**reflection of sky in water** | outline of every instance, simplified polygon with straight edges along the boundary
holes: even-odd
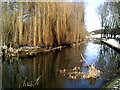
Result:
[[[22,73],[22,77],[25,78],[27,75],[27,70],[28,72],[27,66],[20,64],[18,67],[19,71]]]
[[[90,80],[91,79],[86,80],[88,79],[73,80],[67,80],[66,83],[66,88],[75,88],[73,87],[78,88],[95,88],[100,87],[104,84],[102,83],[105,83],[105,79],[104,75],[101,75],[100,77],[95,80],[94,79]],[[86,45],[85,51],[83,53],[84,58],[86,59],[89,65],[91,65],[91,64],[99,59],[100,49],[101,49],[101,45],[93,43],[94,42],[90,42],[84,45]],[[86,73],[88,72],[88,68],[84,68],[83,66],[82,70],[85,74]],[[86,64],[85,62],[84,65]]]
[[[118,62],[120,59],[120,54],[116,53],[115,51],[104,45],[100,45],[92,42],[87,42],[89,43],[84,44],[84,49],[82,46],[78,48],[79,47],[73,48],[66,48],[66,49],[61,51],[61,52],[50,53],[45,55],[41,55],[37,57],[34,59],[28,59],[28,58],[21,61],[17,64],[17,63],[10,64],[6,62],[3,63],[3,80],[2,78],[3,87],[18,87],[17,83],[22,83],[25,77],[28,77],[28,80],[31,81],[35,81],[35,80],[39,75],[43,75],[43,76],[40,83],[40,87],[50,87],[55,88],[53,87],[62,88],[96,88],[100,87],[106,83],[107,82],[106,79],[111,79],[112,75],[113,77],[112,73],[115,72],[116,67],[117,67],[115,63],[116,63],[116,59]],[[102,75],[96,80],[92,79],[92,80],[83,79],[79,78],[78,80],[72,80],[67,78],[67,77],[55,72],[61,68],[67,67],[71,67],[74,68],[72,67],[79,64],[77,63],[80,58],[80,54],[83,53],[84,58],[87,60],[88,64],[91,64],[96,61],[95,66],[96,64],[96,68],[102,71],[103,70],[112,71],[110,72],[105,73],[107,74]],[[82,66],[82,71],[86,73],[88,72],[88,68],[83,67],[87,63],[83,63],[85,64]],[[31,62],[27,61],[29,60],[33,60]],[[44,61],[48,60],[48,62],[47,63]],[[56,68],[55,70],[52,68]],[[34,60],[34,65],[33,63]],[[61,67],[59,68],[56,67]],[[33,70],[34,68],[34,72]],[[59,66],[56,66],[57,65]]]
[[[83,55],[88,64],[91,65],[94,63],[95,63],[95,60],[96,62],[99,58],[100,49],[100,45],[99,44],[95,44],[95,43],[90,42],[86,44],[86,47],[84,52]],[[88,73],[88,68],[82,68],[82,70],[84,73]],[[83,65],[86,65],[86,63],[83,63]]]
[[[91,43],[88,43],[86,48],[84,56],[88,63],[89,64],[91,65],[92,64],[98,59],[100,49],[100,45]]]

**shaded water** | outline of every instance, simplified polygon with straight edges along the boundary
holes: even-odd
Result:
[[[120,54],[105,45],[101,45],[101,43],[96,43],[92,41],[85,44],[76,46],[77,47],[67,48],[62,50],[58,52],[53,52],[46,54],[39,55],[35,57],[28,58],[24,58],[17,61],[15,61],[12,63],[10,63],[6,61],[2,62],[2,87],[4,88],[21,87],[26,76],[28,79],[28,81],[35,81],[37,77],[42,76],[38,87],[45,88],[98,88],[102,86],[108,82],[110,80],[118,75],[119,73],[116,71],[120,66],[118,66],[120,62]],[[85,79],[71,80],[57,72],[61,69],[65,69],[63,68],[70,69],[76,66],[79,66],[79,61],[81,58],[80,54],[83,53],[84,57],[88,62],[89,64],[93,64],[91,63],[95,62],[96,68],[104,72],[106,72],[98,78],[96,79]],[[87,72],[88,70],[88,69],[83,67],[82,69],[83,72]],[[84,62],[83,66],[86,64]]]

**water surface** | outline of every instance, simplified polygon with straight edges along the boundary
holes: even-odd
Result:
[[[97,88],[101,87],[111,80],[119,74],[117,71],[120,67],[120,54],[115,51],[107,46],[106,45],[102,45],[100,42],[95,42],[91,41],[85,44],[74,46],[76,47],[68,48],[64,49],[58,52],[53,52],[45,54],[42,54],[35,57],[22,58],[17,61],[15,60],[13,60],[11,64],[10,60],[6,60],[2,62],[2,87],[5,88],[21,87],[26,76],[28,79],[28,81],[32,81],[34,82],[39,76],[43,76],[40,79],[38,88],[39,87],[42,88]],[[95,64],[96,68],[104,72],[99,78],[95,79],[84,79],[72,80],[60,74],[58,71],[65,68],[66,69],[71,69],[76,66],[80,66],[79,61],[81,58],[80,54],[82,53],[84,57],[90,65],[93,63]],[[82,69],[83,72],[88,72],[88,69],[83,67]],[[84,62],[83,66],[86,64]]]

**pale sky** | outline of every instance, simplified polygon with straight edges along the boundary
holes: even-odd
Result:
[[[85,21],[86,25],[85,23],[87,30],[88,31],[90,31],[88,32],[95,30],[101,29],[101,26],[100,21],[98,17],[97,11],[96,10],[99,5],[105,1],[103,0],[86,0],[85,3]]]

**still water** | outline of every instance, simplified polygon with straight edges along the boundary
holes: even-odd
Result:
[[[15,87],[17,88],[22,86],[24,80],[26,76],[28,80],[29,81],[35,82],[36,78],[37,78],[40,76],[41,76],[38,87],[43,88],[97,88],[101,87],[111,80],[115,77],[119,75],[119,72],[116,71],[120,68],[120,54],[105,45],[103,45],[99,42],[88,41],[90,42],[81,45],[77,45],[77,46],[71,48],[67,48],[57,52],[51,52],[49,53],[36,56],[37,57],[22,58],[17,61],[15,59],[11,64],[8,59],[8,61],[3,61],[2,64],[2,82],[1,87],[4,88],[11,88]],[[84,57],[88,62],[90,65],[93,63],[95,64],[96,68],[104,72],[99,78],[95,79],[84,79],[72,80],[60,74],[58,71],[62,69],[70,69],[76,66],[79,66],[79,61],[81,58],[81,53],[82,53]],[[88,72],[88,68],[84,68],[85,63],[83,63],[82,71],[84,72]]]

